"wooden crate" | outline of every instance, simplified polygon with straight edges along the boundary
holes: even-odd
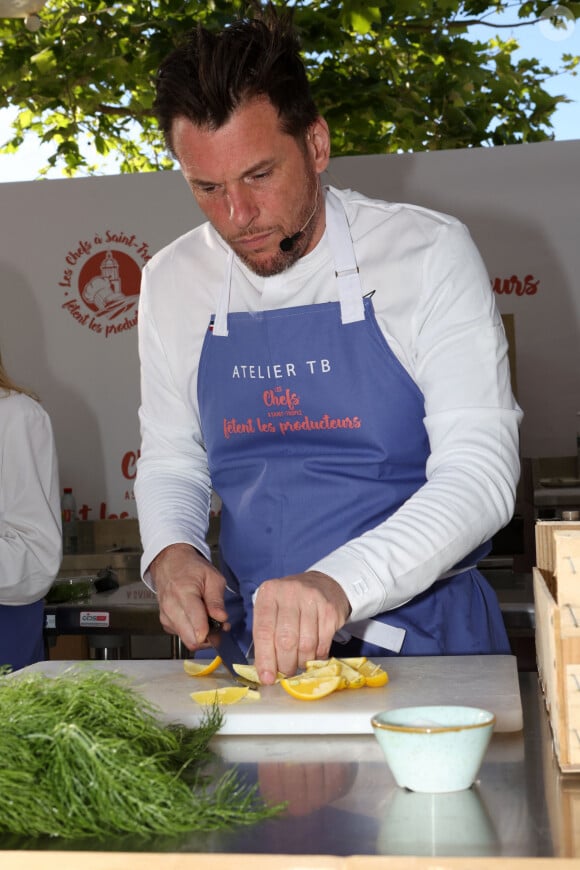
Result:
[[[542,705],[539,714],[540,741],[542,762],[543,789],[544,793],[552,845],[552,853],[555,858],[580,858],[580,774],[562,771],[552,747],[551,730],[549,719],[545,714],[543,699],[538,697],[537,703]]]
[[[538,671],[550,720],[555,751],[562,772],[580,772],[580,522],[541,521],[536,524],[536,542],[537,566],[533,570]]]

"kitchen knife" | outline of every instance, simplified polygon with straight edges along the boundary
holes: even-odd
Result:
[[[221,658],[224,665],[236,679],[247,684],[248,681],[242,680],[235,671],[233,665],[238,664],[248,665],[247,659],[237,643],[229,632],[224,631],[222,623],[208,616],[209,628],[209,632],[207,640]]]

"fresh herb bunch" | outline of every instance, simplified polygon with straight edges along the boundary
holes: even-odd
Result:
[[[64,838],[103,837],[121,834],[176,834],[194,830],[205,831],[255,822],[278,812],[280,808],[265,806],[254,787],[242,784],[235,770],[213,776],[206,771],[212,754],[208,743],[222,725],[223,717],[217,706],[210,708],[198,728],[192,730],[182,725],[164,726],[158,720],[159,711],[131,687],[126,677],[115,672],[76,668],[52,678],[36,673],[21,676],[0,674],[0,832],[36,836],[48,835]]]

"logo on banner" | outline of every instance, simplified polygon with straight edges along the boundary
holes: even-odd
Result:
[[[75,243],[67,253],[65,259],[66,264],[59,285],[64,288],[65,299],[61,307],[82,326],[107,338],[131,329],[137,325],[137,310],[140,288],[141,270],[150,257],[148,244],[139,241],[135,235],[107,230],[101,234],[97,232],[91,240],[84,239]]]

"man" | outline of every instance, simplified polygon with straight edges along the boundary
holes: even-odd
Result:
[[[320,177],[329,163],[329,130],[312,102],[296,36],[287,15],[268,10],[256,20],[242,20],[214,35],[199,27],[163,64],[158,75],[156,109],[161,128],[207,221],[160,252],[144,269],[139,328],[142,375],[142,448],[135,490],[143,539],[145,580],[158,592],[161,623],[191,650],[202,647],[208,634],[208,616],[227,622],[242,645],[254,644],[255,665],[264,684],[273,682],[278,670],[291,675],[309,659],[327,657],[334,639],[345,654],[453,654],[510,652],[496,596],[474,566],[489,549],[488,539],[511,518],[519,470],[517,433],[521,414],[511,395],[505,338],[485,270],[465,228],[453,218],[413,206],[386,204],[352,192],[322,188]],[[211,564],[205,539],[212,486],[222,499],[219,570]]]

